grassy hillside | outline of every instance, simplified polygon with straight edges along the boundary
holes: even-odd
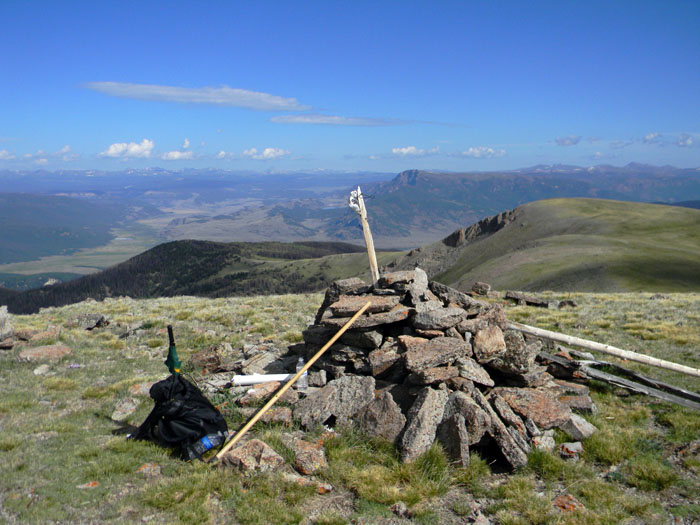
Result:
[[[395,267],[400,268],[420,265],[435,279],[461,289],[469,289],[474,281],[487,281],[497,289],[593,291],[700,291],[700,211],[685,208],[594,199],[554,199],[527,204],[515,209],[511,221],[496,232],[454,247],[441,242],[427,246],[397,260]]]
[[[199,350],[215,344],[231,343],[234,360],[242,355],[244,347],[263,343],[283,349],[301,338],[301,332],[312,319],[322,300],[321,294],[212,299],[181,297],[145,300],[111,299],[50,309],[32,316],[12,316],[16,330],[45,330],[48,324],[61,330],[45,332],[34,344],[61,342],[73,351],[60,361],[47,363],[48,370],[34,372],[40,364],[18,361],[19,348],[0,352],[0,459],[4,476],[0,476],[0,517],[10,523],[108,523],[239,523],[244,524],[455,523],[472,522],[476,508],[495,523],[513,524],[648,523],[693,523],[700,519],[700,452],[693,448],[700,433],[700,413],[594,383],[591,390],[599,413],[585,416],[600,431],[583,442],[583,459],[564,462],[556,453],[532,452],[527,466],[508,476],[491,470],[476,454],[467,468],[452,467],[439,447],[435,447],[411,465],[401,464],[391,444],[344,429],[324,441],[329,465],[315,478],[333,486],[333,492],[322,494],[287,479],[284,471],[247,476],[199,462],[185,463],[157,444],[124,440],[125,425],[140,425],[153,406],[142,385],[166,378],[167,324],[173,324],[180,356],[184,363]],[[649,294],[546,293],[547,300],[573,299],[580,305],[575,309],[552,310],[506,305],[509,319],[584,337],[698,367],[700,294],[673,294],[652,301]],[[295,458],[279,437],[298,427],[258,422],[249,435],[265,440],[290,463]],[[223,408],[230,429],[239,430],[246,419],[225,391],[208,397]],[[697,392],[699,383],[692,378],[631,363],[624,365]],[[111,317],[110,326],[89,332],[76,327],[73,320],[82,313],[97,313]],[[568,493],[581,501],[583,509],[564,513],[552,505],[555,496]],[[136,408],[123,425],[110,419],[116,405],[133,398]],[[413,517],[399,521],[389,506],[403,500]],[[316,442],[322,429],[304,436]],[[557,443],[567,439],[557,433]]]

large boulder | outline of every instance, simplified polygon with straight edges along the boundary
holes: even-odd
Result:
[[[7,306],[0,306],[0,341],[11,337],[14,335],[14,331],[11,319],[8,310]]]
[[[345,376],[329,382],[327,385],[297,403],[294,409],[294,416],[306,428],[319,424],[349,423],[351,418],[374,399],[375,381],[373,377],[361,376]]]

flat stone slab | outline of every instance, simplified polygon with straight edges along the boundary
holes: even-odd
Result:
[[[399,304],[390,311],[374,314],[360,316],[351,327],[356,329],[365,328],[372,328],[387,324],[403,321],[407,319],[414,313],[414,309]],[[345,325],[350,319],[350,317],[331,317],[320,320],[322,325],[338,329]]]
[[[347,330],[340,338],[338,342],[351,346],[367,349],[374,349],[378,348],[382,345],[383,339],[382,333],[376,330],[365,331]],[[326,340],[330,339],[330,335]]]
[[[399,340],[406,350],[403,355],[406,368],[412,372],[418,372],[424,369],[431,368],[446,364],[451,362],[458,358],[469,357],[471,354],[471,345],[457,338],[444,337],[427,340],[422,338],[416,338],[409,336],[399,336]]]
[[[467,314],[462,308],[452,307],[445,308],[433,309],[416,313],[411,321],[414,327],[419,329],[430,330],[436,329],[443,330],[455,326],[467,318]]]
[[[505,400],[515,413],[519,414],[522,418],[530,417],[540,429],[549,429],[560,426],[568,420],[572,414],[570,408],[556,400],[551,393],[544,389],[501,387],[496,387],[492,392],[500,396]]]
[[[472,445],[479,443],[485,434],[491,427],[491,418],[474,400],[469,394],[460,391],[450,393],[443,415],[443,421],[457,414],[461,415],[464,419],[468,435],[468,443]]]
[[[465,420],[462,414],[454,414],[450,417],[444,420],[440,423],[436,432],[436,436],[442,445],[449,458],[459,465],[465,467],[469,465],[469,439],[467,430]]]
[[[334,316],[339,317],[348,316],[352,316],[358,311],[369,301],[372,303],[366,311],[369,313],[376,313],[385,312],[390,310],[399,304],[399,296],[387,296],[369,295],[357,296],[341,295],[337,301],[329,306]]]
[[[47,345],[24,349],[20,351],[18,356],[21,361],[35,361],[46,360],[57,361],[66,356],[72,353],[70,348],[61,344],[54,345]]]
[[[456,363],[459,369],[459,376],[474,382],[488,387],[494,387],[494,382],[486,370],[474,360],[468,357],[458,359]]]
[[[469,313],[477,312],[487,307],[487,303],[479,301],[464,293],[438,282],[432,281],[429,284],[430,290],[448,306],[455,306],[465,309]]]
[[[436,367],[424,369],[409,375],[408,379],[412,384],[429,385],[446,381],[451,378],[459,376],[459,369],[454,366],[439,366],[441,367]]]

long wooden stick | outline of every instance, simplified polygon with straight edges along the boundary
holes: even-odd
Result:
[[[364,312],[372,303],[368,301],[359,311],[352,316],[349,320],[320,350],[279,390],[239,431],[216,455],[213,459],[217,460],[242,438],[247,432],[264,414],[268,409],[272,407],[285,392],[314,364],[329,347],[333,345],[336,341]]]
[[[532,335],[564,343],[615,356],[619,358],[642,363],[660,368],[672,370],[696,377],[700,377],[700,369],[698,369],[630,351],[584,339],[538,328],[518,323],[512,322],[508,324],[508,328]]]
[[[367,217],[367,213],[360,187],[358,186],[356,191],[352,191],[350,200],[351,206],[359,215],[368,254],[370,267],[373,284],[376,284],[379,279],[379,273],[373,239]]]

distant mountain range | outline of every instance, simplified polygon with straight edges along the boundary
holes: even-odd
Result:
[[[434,280],[468,291],[475,280],[486,281],[498,289],[592,291],[700,291],[700,210],[686,208],[595,199],[554,199],[530,203],[459,229],[438,242],[405,252],[379,252],[378,257],[384,272],[421,266]],[[177,241],[163,244],[110,269],[71,281],[21,293],[7,293],[5,299],[12,313],[33,313],[43,306],[63,305],[90,297],[97,299],[112,296],[152,297],[182,295],[221,296],[316,291],[324,288],[335,279],[353,276],[368,277],[367,256],[363,248],[343,243],[220,243],[205,241]]]
[[[402,172],[391,180],[363,185],[370,222],[377,246],[388,248],[411,248],[437,240],[459,227],[522,204],[548,198],[587,197],[642,202],[659,202],[670,203],[687,200],[691,196],[700,196],[700,171],[696,169],[682,169],[631,164],[625,167],[601,166],[583,168],[572,166],[540,166],[504,172],[453,173],[412,170]],[[205,238],[215,240],[227,240],[228,236],[242,240],[260,239],[289,240],[305,239],[362,242],[362,234],[356,215],[343,202],[330,206],[323,200],[305,199],[248,208],[214,217],[199,217],[171,222],[162,232],[168,239]]]
[[[349,191],[361,183],[376,246],[386,249],[408,249],[435,242],[458,228],[519,205],[543,199],[579,197],[676,204],[700,199],[700,170],[630,164],[623,167],[537,166],[510,171],[461,173],[409,170],[393,176],[380,173],[303,173],[259,174],[204,170],[167,171],[155,169],[118,172],[0,172],[0,186],[7,191],[28,192],[19,197],[6,196],[9,207],[0,208],[0,222],[8,233],[0,236],[0,262],[25,261],[44,255],[66,253],[105,241],[116,224],[123,224],[128,238],[130,225],[148,233],[151,247],[160,240],[265,241],[338,241],[363,244],[362,232],[356,214],[346,206]],[[0,269],[6,286],[17,279],[9,269]],[[80,272],[49,267],[41,268],[44,274],[60,271]],[[138,252],[124,253],[125,258]]]

